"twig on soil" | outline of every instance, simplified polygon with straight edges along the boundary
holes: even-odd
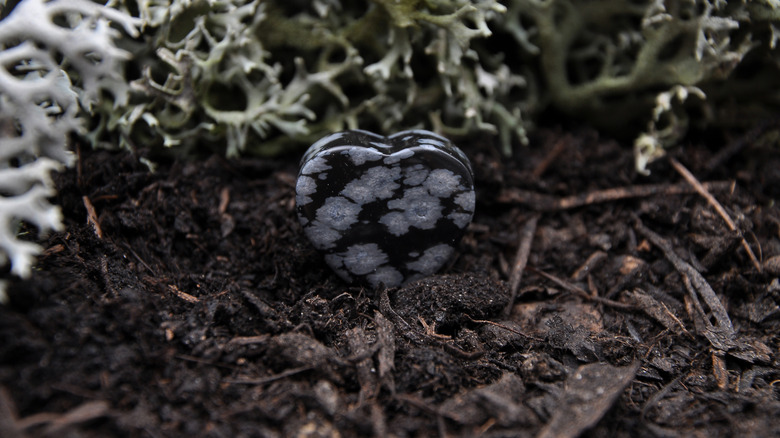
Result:
[[[268,340],[270,336],[266,334],[261,335],[253,336],[238,336],[231,339],[227,342],[228,345],[232,344],[241,345],[250,345],[264,343]]]
[[[125,242],[122,242],[121,245],[124,249],[130,252],[140,264],[146,268],[153,277],[158,277],[158,274],[156,270],[152,268],[149,264],[145,262],[131,246]]]
[[[371,404],[370,416],[372,424],[372,428],[375,436],[388,436],[387,428],[387,424],[383,408],[375,399]]]
[[[106,257],[102,256],[100,260],[101,275],[104,281],[106,288],[114,297],[119,295],[116,289],[109,273],[108,265],[108,261]]]
[[[400,328],[405,337],[406,337],[413,342],[418,343],[422,341],[421,335],[405,320],[392,308],[386,288],[383,287],[379,292],[380,300],[379,305],[381,313],[392,322],[395,326]]]
[[[380,347],[377,357],[378,367],[378,372],[380,383],[384,384],[390,392],[395,393],[395,385],[393,379],[393,371],[395,367],[395,338],[392,323],[385,318],[380,311],[375,311],[374,320],[376,328],[376,334],[377,338],[376,342]]]
[[[635,288],[631,291],[627,291],[628,298],[637,303],[638,307],[645,312],[649,316],[661,324],[667,329],[675,333],[683,333],[693,340],[694,336],[688,332],[683,323],[664,303],[657,300],[640,288]]]
[[[175,354],[174,357],[183,361],[194,363],[207,366],[212,366],[230,370],[236,370],[240,369],[240,366],[235,365],[214,360],[205,359],[200,357],[184,354]]]
[[[507,203],[514,203],[527,205],[537,211],[557,211],[571,209],[587,205],[610,202],[626,199],[647,197],[655,195],[664,195],[668,196],[695,193],[695,189],[688,184],[645,185],[613,188],[589,192],[582,194],[559,198],[554,196],[516,189],[506,189],[498,197],[498,202]],[[727,190],[733,185],[730,181],[720,182],[702,183],[710,192]]]
[[[218,208],[218,212],[222,215],[226,213],[230,200],[230,191],[228,187],[224,187],[220,192],[220,200]]]
[[[354,363],[355,368],[357,372],[358,382],[360,387],[357,405],[362,406],[366,401],[374,398],[378,392],[379,386],[374,368],[374,364],[370,353],[373,349],[369,344],[365,330],[359,326],[347,331],[347,339],[349,347],[353,356],[367,356],[367,357]]]
[[[540,178],[550,165],[555,162],[558,157],[573,140],[572,134],[569,134],[559,140],[549,151],[541,163],[539,163],[532,173],[532,176],[537,179]],[[580,142],[579,139],[573,147],[574,148],[578,148]]]
[[[484,350],[476,350],[471,352],[463,350],[456,346],[452,344],[445,342],[440,341],[438,342],[445,351],[454,356],[461,359],[470,361],[478,359],[485,355],[486,351]]]
[[[712,324],[699,303],[697,307],[702,314],[702,319],[706,327],[704,335],[714,347],[724,350],[728,350],[734,346],[735,331],[728,314],[718,297],[702,275],[676,254],[672,246],[668,241],[644,226],[639,218],[635,218],[636,222],[635,229],[663,252],[665,256],[680,274],[694,304],[698,303],[698,297],[697,293],[701,295],[704,301],[708,306],[718,326]]]
[[[687,168],[674,158],[670,156],[669,160],[673,167],[685,178],[687,182],[693,186],[700,195],[705,198],[708,202],[716,211],[726,223],[729,229],[738,233],[743,247],[747,253],[758,272],[762,272],[762,268],[761,264],[756,257],[742,234],[718,200],[705,188]]]
[[[726,364],[724,359],[725,353],[719,350],[715,350],[711,352],[712,368],[712,373],[715,378],[716,384],[718,385],[719,389],[723,390],[727,388],[729,383],[729,378],[727,369]]]
[[[468,315],[465,316],[472,322],[479,324],[487,324],[495,326],[521,336],[528,339],[540,342],[544,341],[543,339],[531,336],[514,329],[503,324],[488,320],[477,320],[472,318]]]
[[[632,310],[637,309],[635,305],[627,304],[590,294],[582,288],[563,279],[535,268],[530,267],[527,269],[543,277],[544,277],[561,287],[580,296],[585,299],[616,308],[628,310]]]
[[[90,200],[88,196],[83,196],[82,199],[84,205],[87,212],[87,221],[93,228],[97,237],[102,240],[103,236],[103,233],[94,207]]]
[[[45,424],[49,425],[43,430],[42,435],[49,436],[54,435],[66,428],[73,425],[85,422],[108,415],[110,407],[107,401],[99,400],[94,401],[87,401],[65,413],[41,412],[19,419],[10,418],[14,422],[15,430],[19,435],[9,435],[21,437],[26,436],[21,431]],[[13,433],[14,430],[7,431],[0,429],[0,431]]]
[[[574,281],[581,281],[586,278],[586,276],[605,260],[608,258],[608,254],[605,251],[598,250],[593,252],[582,265],[580,265],[570,277]]]
[[[684,376],[682,375],[677,377],[654,394],[649,398],[642,408],[640,414],[640,420],[645,424],[652,424],[647,422],[646,415],[651,408],[658,403],[669,393],[677,386]]]
[[[253,293],[245,289],[241,289],[240,292],[242,296],[248,300],[250,304],[252,304],[262,317],[269,319],[279,319],[279,314],[275,309],[258,297]]]
[[[428,324],[422,316],[418,315],[418,320],[423,327],[426,336],[442,340],[451,340],[453,336],[440,334],[436,332],[436,323],[435,321],[430,324]]]
[[[198,303],[200,300],[196,297],[192,295],[182,291],[175,285],[168,285],[168,289],[174,294],[181,299],[188,302],[193,303]]]
[[[508,317],[513,307],[516,298],[522,275],[527,263],[534,235],[536,231],[539,215],[534,215],[526,222],[520,235],[520,241],[511,273],[509,285],[510,291],[510,298],[506,306],[503,311],[503,316]]]
[[[316,367],[310,365],[289,369],[277,374],[270,376],[261,378],[249,379],[239,379],[225,380],[226,383],[233,384],[239,384],[260,385],[269,383],[303,372],[314,369]]]

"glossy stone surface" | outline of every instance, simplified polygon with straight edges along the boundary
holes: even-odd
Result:
[[[315,248],[321,251],[327,264],[345,281],[364,283],[376,288],[381,284],[392,287],[433,274],[447,262],[473,216],[475,205],[473,177],[469,161],[463,153],[447,139],[428,131],[419,130],[405,131],[386,137],[365,131],[355,130],[335,133],[323,138],[311,146],[303,157],[296,185],[296,202],[299,219],[305,233]]]

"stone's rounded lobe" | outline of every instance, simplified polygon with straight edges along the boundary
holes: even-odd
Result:
[[[381,284],[393,287],[433,274],[447,262],[473,216],[475,205],[473,178],[470,162],[462,151],[445,138],[423,129],[406,131],[384,137],[361,129],[331,134],[314,143],[303,156],[296,186],[297,213],[304,232],[315,248],[321,251],[327,264],[345,281],[362,283],[377,287]]]

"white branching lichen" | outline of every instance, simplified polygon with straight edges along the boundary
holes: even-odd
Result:
[[[36,255],[42,250],[39,245],[19,238],[22,222],[35,226],[40,233],[62,228],[60,211],[47,200],[56,193],[50,174],[72,163],[73,158],[67,147],[69,135],[82,131],[84,123],[80,113],[103,98],[103,93],[110,93],[117,106],[126,105],[129,88],[123,74],[123,64],[129,54],[113,45],[120,32],[109,23],[119,24],[128,34],[137,35],[137,21],[121,12],[86,0],[22,0],[0,23],[0,265],[10,264],[12,274],[28,278]],[[0,283],[0,302],[6,298]]]

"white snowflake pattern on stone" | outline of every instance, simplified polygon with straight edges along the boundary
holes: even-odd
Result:
[[[306,163],[301,170],[301,175],[310,175],[322,172],[326,170],[330,170],[332,167],[326,163],[328,162],[324,158],[320,157],[315,157]]]
[[[333,270],[336,274],[344,280],[348,282],[352,281],[352,278],[349,274],[344,268],[343,261],[344,257],[334,253],[335,254],[326,254],[324,257],[325,261]]]
[[[359,178],[354,180],[347,184],[341,194],[360,204],[372,202],[378,199],[386,199],[392,197],[395,190],[399,188],[400,184],[395,181],[400,178],[400,168],[395,167],[374,167],[369,169]]]
[[[405,149],[394,153],[384,158],[383,163],[386,165],[391,165],[399,162],[404,159],[414,156],[414,151],[411,149]]]
[[[473,215],[470,213],[466,213],[454,212],[447,215],[447,218],[451,220],[457,227],[461,228],[465,228],[469,224],[471,220]]]
[[[437,197],[432,196],[422,187],[414,187],[405,191],[403,198],[388,201],[387,205],[390,210],[400,210],[403,214],[404,220],[411,226],[421,229],[433,229],[438,221],[442,216],[443,205]]]
[[[407,268],[421,273],[427,275],[433,272],[443,265],[453,252],[454,248],[452,246],[445,244],[440,244],[427,249],[416,261],[407,263]]]
[[[374,273],[368,275],[367,278],[368,282],[374,287],[378,287],[380,283],[385,285],[387,287],[394,287],[399,285],[403,282],[404,276],[396,269],[388,266],[380,268]]]
[[[388,232],[393,235],[397,237],[407,233],[409,228],[409,224],[405,217],[403,213],[399,212],[390,212],[380,218],[379,222],[387,227]]]
[[[445,198],[449,197],[458,190],[464,189],[460,183],[460,176],[456,175],[451,171],[447,169],[434,169],[428,176],[423,184],[423,185],[431,195],[441,198]]]
[[[453,201],[463,209],[467,211],[473,212],[475,209],[475,195],[474,191],[469,191],[458,194]]]
[[[343,197],[337,196],[327,198],[323,206],[316,211],[316,221],[336,230],[342,231],[347,230],[350,226],[358,221],[357,217],[361,210],[360,205],[354,203]]]
[[[346,152],[352,161],[354,165],[358,166],[362,165],[368,161],[375,161],[381,159],[382,155],[378,152],[374,150],[370,149],[362,148],[353,148],[346,150]]]
[[[310,177],[302,175],[298,179],[296,185],[296,203],[299,205],[305,205],[311,202],[312,198],[309,196],[315,193],[317,189],[317,184],[315,180]]]
[[[417,186],[423,183],[428,176],[429,170],[424,166],[420,164],[416,164],[405,168],[403,172],[405,178],[403,181],[404,184],[410,186]]]
[[[333,248],[341,236],[340,232],[328,226],[317,220],[313,220],[304,230],[309,239],[316,248],[321,250]]]
[[[388,255],[379,249],[378,245],[373,242],[368,244],[359,244],[350,246],[343,254],[343,264],[348,271],[356,275],[365,275],[376,271],[379,267],[388,262]]]

